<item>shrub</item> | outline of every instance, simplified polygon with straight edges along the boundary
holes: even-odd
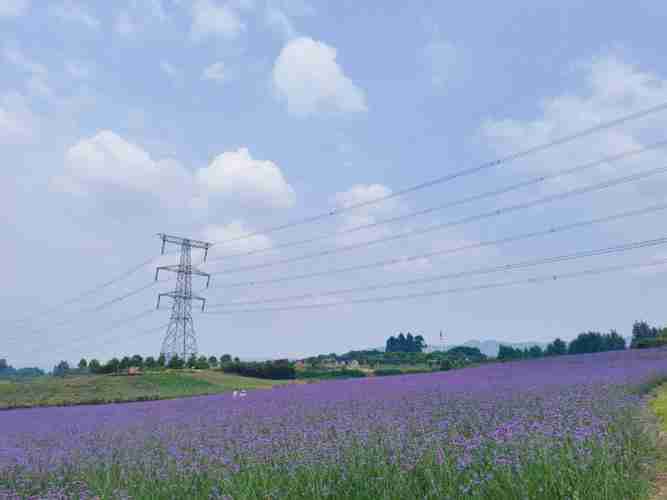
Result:
[[[402,370],[401,370],[397,368],[380,368],[382,369],[377,369],[373,372],[375,376],[386,376],[399,375],[403,374]]]
[[[298,372],[297,377],[301,379],[329,379],[352,378],[361,378],[366,377],[366,373],[360,370],[350,369],[344,369],[340,370],[306,370]]]
[[[236,362],[224,365],[222,369],[225,373],[235,373],[244,376],[257,378],[278,380],[293,379],[297,376],[294,366],[286,360],[277,360],[279,361],[257,362],[250,363],[242,362]]]

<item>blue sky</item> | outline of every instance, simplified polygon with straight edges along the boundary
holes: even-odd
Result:
[[[149,283],[159,260],[99,294],[37,318],[34,314],[159,254],[158,231],[217,241],[377,197],[667,101],[667,68],[658,48],[667,12],[662,2],[535,2],[424,2],[382,3],[251,0],[132,0],[115,2],[0,0],[0,142],[4,159],[0,197],[4,268],[2,356],[14,363],[51,366],[56,360],[158,352],[163,332],[138,334],[168,321],[168,308],[109,332],[112,323],[155,306],[155,294],[170,287],[165,283],[96,313],[79,313]],[[617,329],[626,336],[635,319],[663,323],[664,272],[654,269],[565,282],[374,305],[340,306],[322,310],[195,316],[200,351],[213,354],[228,352],[245,357],[294,356],[382,345],[388,335],[410,330],[435,343],[442,328],[449,344],[482,337],[510,341],[569,339],[581,331]],[[383,283],[575,252],[664,236],[664,212],[542,239],[360,272],[266,286],[222,288],[226,283],[264,279],[413,255],[641,208],[664,201],[665,174],[647,180],[443,231],[289,265],[214,277],[209,304],[253,300]],[[213,257],[257,249],[382,220],[664,140],[666,112],[486,172],[312,224],[215,247]],[[667,164],[660,150],[511,194],[308,245],[210,262],[202,269],[216,271],[275,260],[363,241],[462,217]],[[667,256],[661,247],[618,256],[351,296],[360,298],[478,284]]]

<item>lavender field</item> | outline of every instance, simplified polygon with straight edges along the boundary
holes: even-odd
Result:
[[[667,350],[629,350],[500,364],[437,373],[325,382],[252,391],[243,400],[228,395],[111,405],[0,411],[0,497],[73,498],[587,498],[645,498],[649,493],[651,442],[639,419],[644,386],[667,375]]]

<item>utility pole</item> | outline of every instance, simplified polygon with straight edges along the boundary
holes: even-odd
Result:
[[[191,260],[191,248],[203,249],[205,263],[211,243],[168,235],[162,233],[158,235],[162,242],[161,254],[164,255],[166,243],[180,245],[180,253],[179,264],[157,267],[155,277],[156,282],[160,271],[169,271],[177,273],[177,281],[175,291],[158,294],[157,306],[159,310],[161,299],[164,295],[173,299],[171,318],[162,345],[161,352],[168,362],[172,357],[177,356],[186,361],[193,355],[197,355],[198,350],[192,315],[192,300],[202,301],[202,312],[205,306],[205,298],[192,294],[192,274],[207,278],[206,288],[210,282],[210,274],[202,272],[193,266]]]

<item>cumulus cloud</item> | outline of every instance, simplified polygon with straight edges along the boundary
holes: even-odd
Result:
[[[606,55],[595,59],[582,66],[584,74],[584,90],[579,93],[570,93],[544,99],[538,118],[528,120],[508,119],[489,119],[484,122],[481,129],[482,136],[501,154],[526,148],[550,141],[608,120],[614,119],[648,107],[667,102],[667,81],[654,74],[645,72],[613,55]],[[610,129],[557,149],[557,153],[541,159],[538,165],[548,169],[555,169],[597,156],[610,155],[641,146],[652,136],[659,136],[667,123],[667,118],[663,114]],[[536,168],[534,161],[531,168]]]
[[[52,7],[52,11],[53,15],[62,20],[81,24],[91,29],[98,29],[101,25],[100,21],[91,14],[81,5],[71,0],[66,0]]]
[[[232,200],[246,204],[257,204],[274,207],[291,207],[295,202],[295,195],[293,189],[286,181],[280,168],[270,160],[257,160],[252,158],[247,148],[240,148],[236,151],[225,152],[215,157],[209,165],[197,172],[197,178],[199,185],[207,195],[213,198],[219,197],[223,199]]]
[[[91,192],[126,191],[144,194],[152,194],[159,197],[168,196],[176,191],[192,193],[192,177],[177,161],[170,159],[154,160],[148,152],[111,131],[103,130],[93,136],[81,139],[65,152],[65,173],[56,180],[56,186],[63,190],[78,194],[87,194]]]
[[[273,247],[273,241],[266,235],[260,234],[250,237],[245,236],[255,233],[255,229],[247,226],[243,221],[236,220],[227,224],[221,225],[212,224],[205,227],[203,231],[202,239],[205,241],[219,243],[210,250],[212,256],[225,255]]]
[[[197,0],[192,7],[192,16],[193,18],[191,30],[192,37],[195,41],[199,41],[211,36],[221,36],[228,39],[236,39],[245,29],[245,25],[242,21],[238,9],[240,7],[246,7],[245,2],[239,5],[235,5],[228,3],[220,4],[212,0]]]
[[[282,50],[274,64],[273,73],[273,84],[279,97],[286,100],[289,113],[299,116],[304,116],[322,112],[363,112],[367,110],[365,93],[346,76],[336,59],[337,53],[336,49],[324,43],[305,37],[301,37],[289,41]]]
[[[396,199],[390,199],[385,201],[366,205],[341,214],[341,230],[346,230],[375,223],[380,219],[387,217],[398,209],[399,205]],[[390,196],[393,190],[381,184],[357,184],[345,191],[336,193],[332,198],[337,208],[348,208]],[[345,233],[338,238],[338,244],[350,244],[361,241],[381,237],[389,234],[390,230],[389,226],[378,226],[378,227],[358,232]]]
[[[221,83],[227,79],[227,72],[223,62],[215,62],[205,68],[202,74],[202,80],[208,80],[213,81]]]
[[[0,0],[0,17],[17,17],[23,15],[27,10],[30,4],[29,0]]]

